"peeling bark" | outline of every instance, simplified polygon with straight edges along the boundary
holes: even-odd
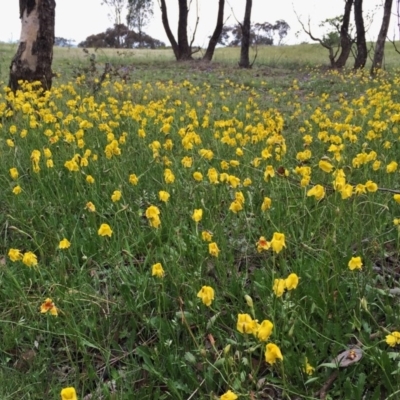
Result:
[[[40,81],[45,91],[51,89],[53,74],[51,68],[53,53],[54,37],[55,15],[55,0],[20,0],[21,36],[19,46],[10,66],[9,86],[14,92],[20,88],[19,81]]]

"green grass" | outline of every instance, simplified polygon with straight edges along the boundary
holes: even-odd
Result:
[[[74,386],[80,400],[90,393],[95,399],[217,399],[230,390],[243,399],[396,399],[399,392],[399,345],[389,346],[391,332],[400,331],[398,286],[399,266],[399,205],[394,194],[400,193],[398,167],[400,106],[396,70],[383,73],[374,81],[362,73],[338,73],[315,67],[320,53],[316,45],[261,49],[254,68],[245,72],[236,67],[237,49],[218,49],[214,63],[174,63],[171,53],[97,51],[94,68],[79,49],[55,49],[54,70],[60,74],[46,98],[28,90],[14,98],[2,90],[0,100],[1,208],[0,287],[2,343],[0,347],[0,399],[58,399],[62,388]],[[340,368],[334,358],[355,346],[362,351],[362,359]],[[280,295],[273,287],[293,273],[300,278],[298,286]],[[265,358],[266,345],[277,344],[284,358],[270,365]],[[273,241],[269,250],[257,251],[262,235],[269,242],[278,233],[285,235],[285,248]],[[7,80],[7,65],[14,49],[1,46],[1,79]],[[255,320],[274,323],[271,336],[259,338]],[[213,288],[215,296],[211,304],[197,296],[203,286]],[[201,234],[208,231],[221,252],[215,257]],[[47,297],[53,300],[59,316],[40,312]],[[151,205],[159,208],[160,226],[145,215]],[[39,264],[31,266],[17,255],[35,254]],[[348,263],[354,257],[361,257],[362,269],[349,270]],[[153,265],[161,263],[165,273],[162,277],[152,276]],[[325,196],[319,200],[309,191],[321,184]],[[102,223],[112,228],[112,237],[98,235]],[[253,324],[237,326],[239,314],[246,314]],[[202,219],[195,223],[192,217],[195,209],[203,209]],[[109,77],[102,80],[105,62],[111,62]],[[213,167],[218,172],[218,183],[212,183],[209,177]],[[171,194],[167,202],[160,201],[159,190]],[[324,160],[333,168],[327,173],[319,165]],[[110,199],[116,190],[123,194],[118,202]],[[266,197],[271,199],[271,208],[261,210]],[[201,182],[192,178],[195,171],[203,173]],[[71,243],[65,250],[59,246],[64,238]],[[168,182],[168,168],[174,174],[174,182]],[[340,178],[344,172],[350,195]],[[96,206],[94,213],[87,208],[88,201]]]

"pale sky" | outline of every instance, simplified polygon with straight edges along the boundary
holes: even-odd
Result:
[[[325,19],[337,16],[343,13],[344,0],[253,0],[252,22],[268,22],[273,23],[279,19],[284,19],[292,27],[284,43],[293,44],[310,40],[303,32],[297,38],[296,34],[301,28],[294,13],[294,9],[306,24],[310,17],[313,36],[323,34],[326,29],[319,27],[320,22]],[[110,11],[107,6],[101,5],[102,0],[56,0],[56,36],[73,39],[78,43],[90,35],[102,32],[113,24],[108,15]],[[7,42],[19,40],[21,27],[19,17],[19,2],[15,0],[0,0],[0,41]],[[206,46],[214,28],[217,15],[218,0],[197,0],[200,19],[196,36],[195,45]],[[376,4],[381,5],[384,0],[364,0],[364,15],[375,10],[374,21],[367,35],[367,40],[375,40],[378,33],[383,12],[381,8],[376,9]],[[157,1],[155,0],[153,21],[143,30],[151,36],[162,41],[169,45],[161,21],[161,15]],[[236,22],[231,12],[232,8],[236,17],[239,21],[243,19],[245,0],[227,0],[225,8],[225,19],[229,17],[227,24],[231,25]],[[172,31],[176,34],[178,13],[177,8],[178,0],[167,0],[168,14]],[[192,5],[189,15],[189,34],[196,18],[196,0],[192,0]],[[388,36],[393,37],[397,23],[397,18],[393,14]],[[399,33],[397,28],[396,37],[398,39]]]

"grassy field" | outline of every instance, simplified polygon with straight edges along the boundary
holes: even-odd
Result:
[[[2,191],[0,197],[0,332],[0,399],[69,399],[294,399],[396,399],[400,397],[400,258],[399,254],[400,200],[400,97],[397,64],[400,56],[389,50],[386,59],[388,70],[372,80],[366,72],[328,71],[326,53],[316,44],[260,49],[254,69],[237,69],[238,49],[218,49],[214,63],[175,63],[171,51],[96,51],[93,63],[81,49],[55,49],[54,71],[58,74],[49,93],[39,95],[30,84],[15,96],[4,88],[14,47],[0,44],[0,142]]]

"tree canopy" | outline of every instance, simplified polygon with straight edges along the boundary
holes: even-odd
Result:
[[[277,20],[274,25],[268,22],[251,24],[250,31],[250,45],[268,45],[281,44],[283,40],[287,35],[290,28],[289,24],[283,20]],[[231,26],[224,26],[218,43],[224,46],[240,46],[242,39],[242,30],[239,23]]]
[[[113,28],[109,28],[104,32],[88,36],[84,41],[78,44],[79,47],[111,48],[146,48],[153,49],[165,46],[165,43],[159,40],[155,39],[143,32],[140,34],[136,31],[129,29],[125,24],[116,24]]]

